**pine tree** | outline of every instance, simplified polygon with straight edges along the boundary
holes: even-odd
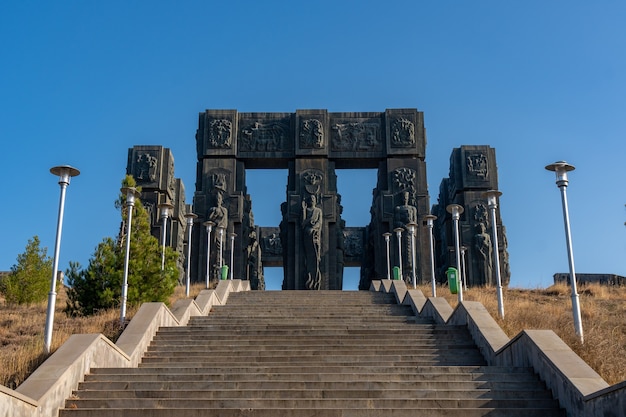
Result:
[[[5,297],[7,303],[12,304],[24,304],[37,303],[46,300],[50,288],[52,269],[52,259],[47,256],[47,248],[40,248],[40,239],[36,235],[31,239],[29,239],[24,252],[17,257],[17,264],[11,267],[11,273],[4,279],[0,289]]]
[[[81,270],[79,264],[71,263],[66,275],[69,287],[66,311],[69,315],[88,315],[96,313],[100,310],[120,306],[126,243],[126,230],[127,212],[125,206],[125,195],[120,195],[115,204],[122,212],[122,224],[117,240],[106,238],[98,245],[86,269]],[[165,269],[161,272],[161,254],[162,248],[156,238],[150,234],[150,221],[148,213],[139,200],[136,198],[132,219],[128,281],[128,306],[137,305],[143,302],[166,302],[173,292],[178,281],[177,259],[179,254],[167,246],[165,254]],[[127,176],[122,183],[123,186],[136,186],[132,176]]]

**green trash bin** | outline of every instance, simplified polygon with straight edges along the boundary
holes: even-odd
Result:
[[[400,268],[398,266],[394,266],[393,269],[393,279],[395,280],[399,280],[401,279],[400,274]]]
[[[228,265],[223,265],[221,269],[221,280],[226,280],[228,277],[229,269]]]
[[[457,294],[459,289],[458,273],[457,269],[453,267],[449,267],[446,272],[447,277],[448,281],[448,285],[451,293],[453,294]]]

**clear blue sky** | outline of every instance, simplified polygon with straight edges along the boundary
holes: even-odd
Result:
[[[544,170],[545,165],[562,159],[576,165],[568,190],[576,271],[626,274],[626,204],[624,159],[626,154],[626,1],[310,1],[54,1],[3,1],[0,8],[0,124],[2,185],[0,270],[9,270],[32,236],[38,235],[52,257],[59,198],[57,179],[48,172],[51,166],[70,163],[82,172],[68,187],[60,264],[64,270],[71,259],[85,265],[99,241],[118,232],[120,217],[113,204],[126,168],[127,150],[134,145],[162,145],[173,150],[176,173],[185,182],[189,204],[195,187],[196,154],[194,137],[198,113],[206,109],[237,109],[243,112],[293,112],[297,109],[324,108],[330,111],[383,111],[387,108],[415,107],[424,112],[428,137],[427,172],[431,203],[436,201],[440,180],[447,175],[451,150],[464,144],[496,147],[500,183],[502,219],[507,227],[513,287],[549,287],[554,273],[568,271],[560,197],[553,173]],[[277,225],[286,181],[283,173],[249,173],[249,181],[257,225]],[[339,172],[339,183],[349,227],[367,224],[374,176]]]

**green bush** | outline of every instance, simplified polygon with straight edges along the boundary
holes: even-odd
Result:
[[[11,273],[3,279],[0,290],[4,296],[7,303],[12,304],[24,304],[37,303],[46,300],[50,287],[52,275],[52,259],[47,256],[47,248],[41,248],[38,236],[35,236],[31,239],[29,239],[24,252],[17,257],[17,264],[11,267]]]

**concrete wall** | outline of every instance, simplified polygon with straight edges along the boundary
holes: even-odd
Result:
[[[23,383],[15,391],[0,386],[0,417],[53,417],[58,415],[58,411],[92,367],[136,367],[160,326],[185,326],[191,316],[207,315],[213,305],[222,305],[227,301],[229,293],[250,290],[248,281],[234,280],[220,281],[216,290],[204,290],[193,300],[180,300],[169,309],[163,303],[147,303],[143,304],[115,344],[100,334],[73,335]]]
[[[400,303],[411,306],[416,315],[432,318],[436,323],[467,326],[476,344],[489,364],[498,366],[531,367],[546,384],[570,417],[613,417],[626,416],[626,381],[610,386],[576,354],[551,330],[525,330],[510,340],[482,304],[465,300],[454,309],[442,298],[427,298],[418,290],[407,290],[405,282],[383,280],[382,283],[372,283],[371,291],[393,292]]]

